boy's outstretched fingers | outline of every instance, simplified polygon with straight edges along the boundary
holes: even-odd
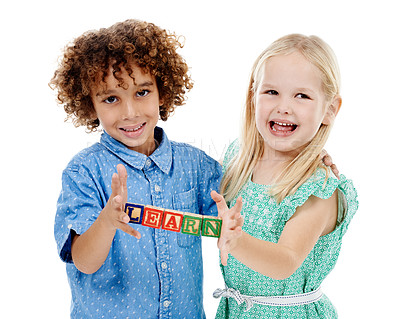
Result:
[[[120,193],[123,197],[124,202],[128,201],[127,200],[127,172],[125,166],[121,164],[118,164],[117,167],[118,176],[120,183]]]
[[[128,234],[133,236],[138,239],[140,239],[141,235],[138,231],[134,229],[129,225],[128,224],[130,220],[129,216],[124,212],[123,207],[123,203],[122,199],[120,195],[118,195],[112,199],[112,204],[114,209],[118,211],[119,211],[117,223],[118,223],[117,228],[123,231]]]

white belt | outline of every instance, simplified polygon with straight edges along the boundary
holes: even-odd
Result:
[[[321,298],[323,294],[319,286],[317,289],[311,292],[307,293],[293,295],[277,296],[249,296],[241,294],[238,290],[232,288],[218,289],[213,293],[213,297],[216,298],[222,297],[231,298],[235,299],[238,304],[239,305],[245,302],[246,306],[245,312],[249,310],[256,304],[272,306],[291,306],[302,305],[312,303],[317,301]]]

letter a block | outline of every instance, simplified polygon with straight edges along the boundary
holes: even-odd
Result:
[[[210,216],[203,216],[202,234],[203,236],[214,237],[220,237],[222,222],[221,218]]]
[[[145,206],[143,205],[138,204],[126,203],[125,208],[125,212],[130,218],[130,223],[142,224],[142,219]]]
[[[201,232],[202,220],[202,216],[197,214],[187,213],[186,212],[183,218],[183,223],[181,232],[185,234],[187,234],[199,236]]]
[[[144,212],[143,215],[142,225],[145,226],[155,228],[160,228],[161,224],[162,224],[163,210],[156,207],[150,206],[145,206]]]
[[[180,232],[183,220],[183,213],[181,212],[176,211],[172,210],[165,210],[164,215],[162,226],[162,229],[170,231]]]

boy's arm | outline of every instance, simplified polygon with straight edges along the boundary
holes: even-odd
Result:
[[[340,179],[340,176],[339,171],[337,167],[333,162],[332,158],[331,157],[327,152],[326,150],[323,150],[320,156],[324,164],[329,167],[337,178]]]
[[[89,229],[81,235],[75,235],[72,241],[71,252],[73,261],[78,270],[87,274],[91,274],[97,271],[103,264],[107,257],[114,237],[117,229],[119,229],[139,239],[141,234],[127,224],[130,218],[124,213],[124,208],[127,198],[127,184],[126,186],[127,177],[126,168],[120,164],[117,167],[118,172],[112,176],[112,193],[106,205],[99,215],[95,222],[91,225]]]

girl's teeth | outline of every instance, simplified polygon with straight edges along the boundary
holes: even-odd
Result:
[[[293,126],[296,124],[290,124],[286,123],[274,122],[277,124],[283,126]]]
[[[274,121],[272,122],[271,123],[271,129],[275,132],[281,131],[284,132],[294,131],[295,130],[297,126],[296,124],[292,124],[279,122]]]

